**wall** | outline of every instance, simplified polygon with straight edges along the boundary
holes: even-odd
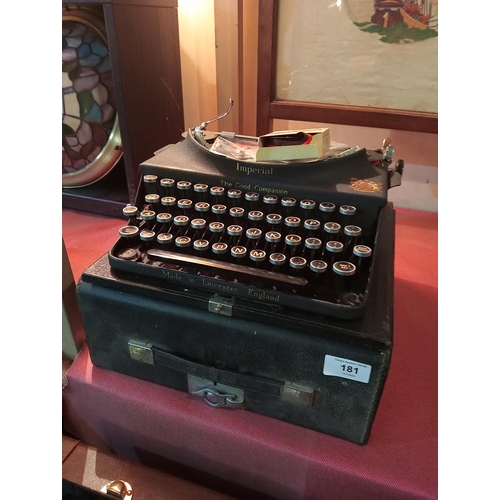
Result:
[[[258,0],[179,0],[179,15],[184,106],[186,128],[196,126],[226,110],[229,96],[239,103],[231,112],[232,120],[225,119],[208,126],[209,130],[229,130],[248,135],[255,135],[257,63]],[[438,135],[403,131],[278,120],[274,120],[272,130],[294,129],[318,126],[329,126],[332,140],[353,146],[357,145],[373,149],[379,147],[385,137],[391,136],[395,150],[395,159],[404,159],[405,165],[402,185],[389,191],[389,199],[397,206],[438,212]],[[230,27],[237,23],[240,30],[226,29],[223,36],[216,36],[216,27]]]

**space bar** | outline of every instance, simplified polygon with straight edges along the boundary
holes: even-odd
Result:
[[[151,249],[147,251],[148,257],[155,258],[183,266],[189,265],[199,268],[208,269],[215,272],[227,271],[234,277],[240,276],[240,277],[252,280],[253,279],[267,282],[271,284],[279,282],[297,286],[305,286],[309,283],[306,279],[268,271],[250,267],[212,260],[200,257],[196,257],[188,255],[184,255],[159,249]]]

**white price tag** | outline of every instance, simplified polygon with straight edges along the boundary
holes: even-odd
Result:
[[[355,361],[330,355],[325,355],[323,371],[324,375],[340,377],[353,380],[364,383],[368,383],[369,382],[372,366]]]

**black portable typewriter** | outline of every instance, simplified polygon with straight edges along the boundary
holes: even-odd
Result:
[[[207,122],[187,133],[183,141],[165,147],[139,166],[142,178],[134,205],[123,207],[126,220],[112,249],[84,272],[76,288],[92,364],[173,388],[204,400],[209,406],[245,409],[362,444],[367,441],[388,371],[392,348],[395,213],[386,190],[401,183],[403,161],[390,170],[392,147],[387,143],[379,150],[353,149],[319,160],[261,163],[214,153],[217,134],[210,138],[203,132]]]
[[[338,318],[356,318],[363,314],[370,291],[370,274],[377,262],[378,237],[383,219],[380,215],[387,203],[387,190],[401,183],[403,163],[400,159],[394,169],[390,169],[392,147],[387,139],[380,150],[353,149],[335,156],[307,162],[262,162],[240,161],[212,152],[202,132],[206,125],[219,117],[189,131],[182,142],[168,146],[140,165],[142,180],[134,206],[126,206],[123,211],[128,223],[119,229],[119,239],[109,252],[109,261],[112,268],[191,289],[202,289],[226,296],[244,299],[256,305],[266,303]]]

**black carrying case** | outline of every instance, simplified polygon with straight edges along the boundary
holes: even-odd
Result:
[[[377,259],[371,274],[371,290],[364,315],[356,319],[338,319],[262,303],[259,320],[255,321],[255,306],[249,309],[243,300],[225,298],[204,290],[188,289],[183,285],[167,284],[159,280],[111,269],[107,254],[84,271],[77,285],[77,295],[90,355],[94,365],[183,391],[214,407],[229,407],[233,411],[251,411],[360,444],[367,442],[388,372],[392,348],[395,213],[390,202],[380,212]]]

